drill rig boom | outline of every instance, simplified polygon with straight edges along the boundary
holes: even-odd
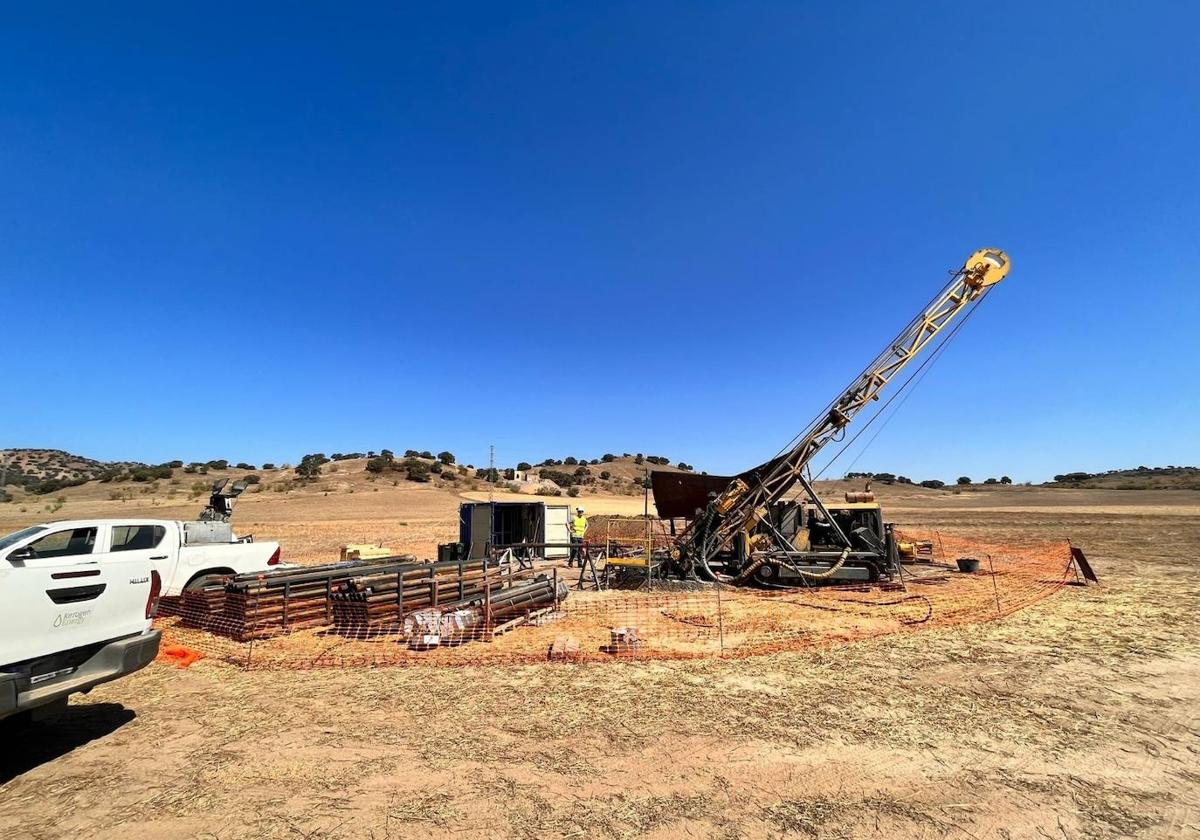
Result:
[[[769,506],[783,498],[798,483],[805,483],[803,473],[815,455],[827,444],[836,438],[871,401],[963,311],[980,300],[992,286],[1005,278],[1011,265],[1008,256],[998,249],[982,249],[973,253],[939,294],[795,440],[789,448],[771,460],[735,478],[679,536],[676,542],[677,555],[687,570],[703,569],[709,576],[717,576],[709,564],[716,554],[727,549],[738,534],[749,535],[756,525],[767,518]]]

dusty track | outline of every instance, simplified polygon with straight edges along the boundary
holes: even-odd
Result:
[[[14,837],[179,837],[413,837],[452,831],[467,836],[570,837],[1187,837],[1200,831],[1200,617],[1200,586],[1193,577],[1200,540],[1200,494],[1012,489],[968,495],[895,496],[888,510],[897,521],[1001,539],[1070,537],[1087,548],[1104,586],[1072,589],[1001,621],[858,642],[831,649],[741,659],[598,665],[247,672],[206,660],[182,672],[158,664],[129,679],[101,687],[49,725],[4,729],[0,833]],[[258,532],[309,529],[314,545],[324,545],[347,519],[360,528],[450,528],[432,504],[427,518],[404,512],[352,516],[336,508],[318,531],[279,510],[246,508]],[[289,502],[310,516],[319,501]]]

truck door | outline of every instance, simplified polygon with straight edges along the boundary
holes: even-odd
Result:
[[[95,526],[54,529],[51,525],[44,535],[9,553],[9,559],[12,565],[20,567],[42,567],[62,565],[77,562],[81,563],[94,562],[96,558],[95,552],[99,528]]]
[[[0,663],[7,664],[143,632],[149,623],[144,614],[150,590],[149,567],[145,560],[113,559],[112,555],[97,551],[100,529],[95,526],[55,529],[51,526],[46,534],[0,558],[0,592],[6,605],[0,609]]]
[[[178,559],[178,553],[171,541],[166,539],[167,529],[163,524],[141,523],[114,525],[109,528],[108,554],[113,559],[148,561],[151,567],[158,571],[165,590],[174,579],[175,565]]]

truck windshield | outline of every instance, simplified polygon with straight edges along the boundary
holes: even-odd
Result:
[[[32,526],[6,535],[0,539],[0,551],[4,550],[26,538],[47,530],[46,526]]]

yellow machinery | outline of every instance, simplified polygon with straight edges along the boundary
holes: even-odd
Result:
[[[619,575],[626,571],[636,572],[648,579],[654,575],[662,562],[666,549],[671,545],[671,538],[661,520],[643,516],[614,516],[605,516],[603,524],[605,559],[604,575],[606,582],[614,573]]]
[[[892,573],[900,553],[889,528],[884,527],[878,505],[862,499],[839,507],[837,516],[816,496],[804,474],[812,458],[829,443],[842,440],[846,428],[863,409],[879,398],[880,392],[934,342],[944,347],[966,320],[964,315],[953,328],[947,329],[959,316],[972,311],[992,288],[1007,276],[1012,263],[1002,250],[984,248],[973,253],[926,308],[913,319],[836,399],[784,450],[774,458],[730,480],[723,490],[710,492],[708,503],[678,536],[671,554],[678,573],[738,582],[763,575],[764,566],[779,574],[787,572],[816,579],[875,579]],[[800,550],[780,527],[780,501],[800,483],[814,511],[813,526],[829,533],[823,544],[810,533],[808,550]],[[903,385],[910,384],[918,371],[937,354],[930,354]],[[854,524],[848,532],[839,520]],[[830,575],[835,566],[839,576]]]
[[[398,552],[380,545],[366,544],[346,544],[341,547],[340,556],[341,561],[377,559],[396,556]]]

